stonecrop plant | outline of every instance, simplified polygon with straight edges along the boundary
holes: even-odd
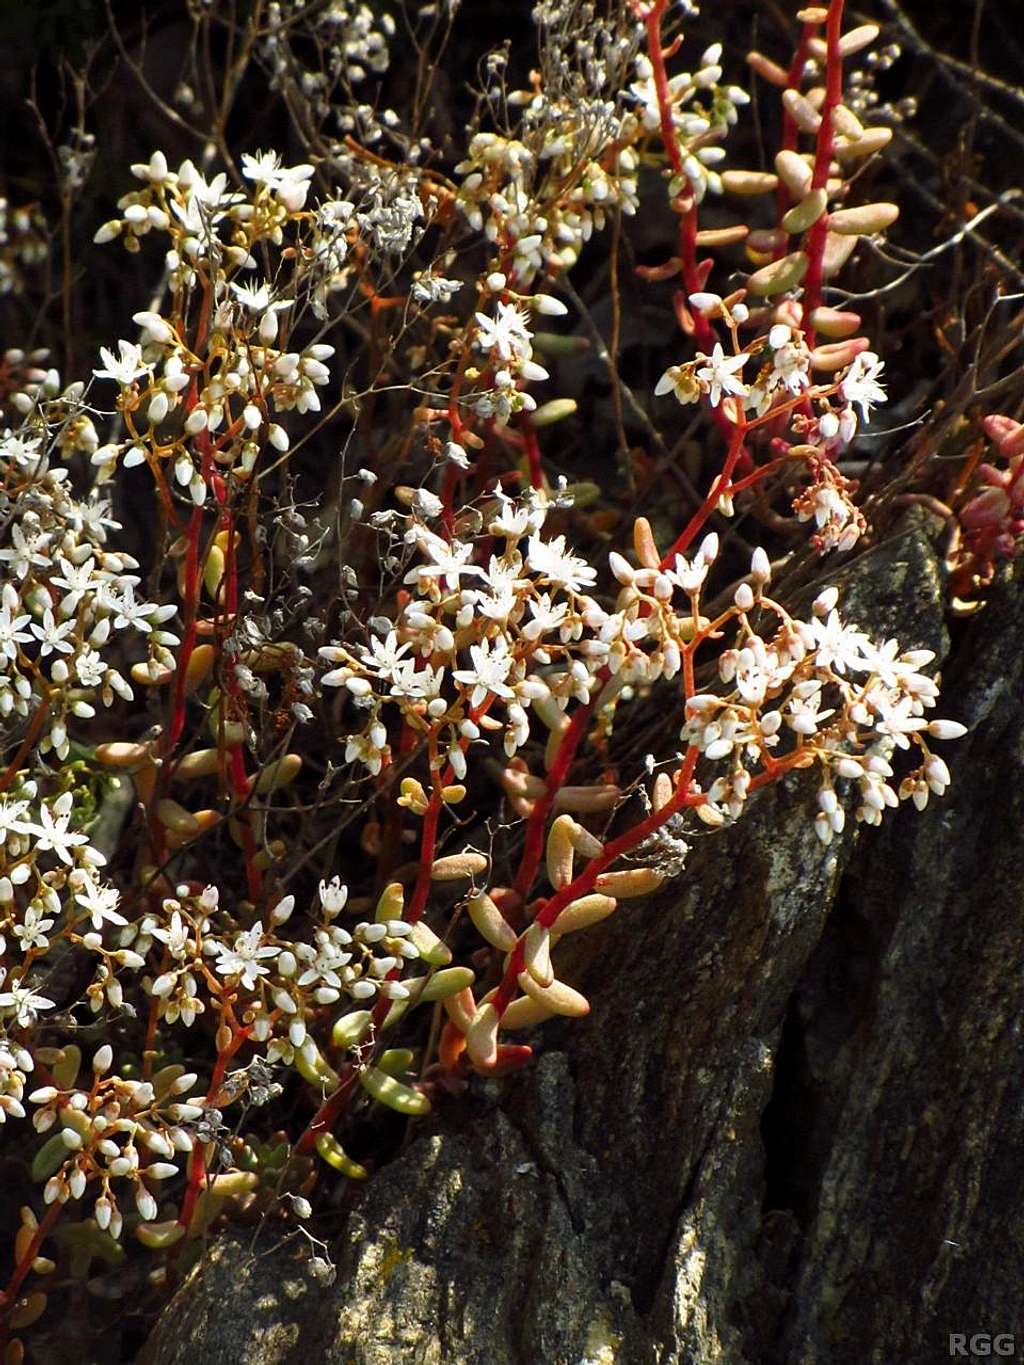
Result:
[[[154,1305],[194,1260],[218,1220],[272,1218],[307,1233],[340,1181],[367,1180],[394,1145],[383,1111],[414,1119],[453,1103],[469,1082],[527,1067],[548,1018],[587,1015],[589,999],[563,975],[561,941],[614,915],[644,917],[641,899],[682,876],[693,837],[734,823],[761,789],[806,768],[822,858],[850,820],[873,826],[903,800],[922,808],[951,782],[941,748],[964,728],[942,717],[932,655],[854,623],[829,576],[873,536],[858,489],[858,442],[887,398],[884,343],[838,295],[838,281],[898,218],[897,204],[878,197],[892,125],[866,93],[878,28],[845,23],[843,0],[800,10],[796,52],[746,53],[693,45],[696,4],[536,0],[536,53],[508,46],[439,85],[458,4],[212,3],[187,6],[199,35],[227,47],[220,114],[191,158],[151,148],[115,172],[121,195],[90,228],[96,253],[127,253],[153,264],[153,288],[72,375],[16,337],[0,363],[0,1143],[26,1173],[19,1222],[6,1228],[0,1323],[7,1365],[32,1357],[32,1330],[73,1287],[131,1273]],[[575,278],[601,260],[627,270],[620,246],[644,214],[672,222],[672,255],[635,264],[633,287],[671,306],[664,372],[627,387],[615,373],[619,313],[596,334]],[[1022,535],[1021,426],[1005,416],[988,418],[997,455],[963,491],[957,591],[969,597]],[[607,467],[563,465],[561,432],[592,420],[572,372],[585,362],[611,377],[618,428],[635,432]],[[281,104],[302,159],[226,132],[229,103],[247,79]],[[39,256],[38,213],[1,202],[0,287],[15,292]],[[737,165],[731,148],[755,92],[779,141],[764,170]],[[182,123],[212,118],[209,70],[181,83],[174,99]],[[658,750],[622,744],[631,714],[662,715]],[[455,81],[466,126],[430,116]],[[816,590],[796,597],[785,585],[794,563],[812,564]],[[389,84],[399,42],[418,74]]]

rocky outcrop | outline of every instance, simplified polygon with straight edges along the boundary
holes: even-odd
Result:
[[[698,841],[683,878],[583,936],[569,977],[593,998],[588,1020],[541,1033],[538,1063],[509,1083],[478,1082],[465,1098],[450,1101],[357,1195],[330,1253],[337,1272],[331,1284],[300,1240],[275,1246],[272,1234],[225,1234],[180,1289],[148,1342],[147,1365],[407,1365],[851,1365],[928,1362],[949,1356],[950,1333],[1024,1333],[1018,1311],[1024,1259],[1016,1217],[1021,1140],[1020,1074],[1024,1065],[1024,981],[1019,888],[1024,808],[1024,585],[1008,578],[956,640],[945,669],[943,711],[971,727],[950,756],[955,785],[944,800],[823,849],[812,831],[813,787],[800,778],[765,792],[732,830]],[[858,560],[844,592],[845,611],[872,631],[947,654],[939,566],[923,528],[916,525]]]

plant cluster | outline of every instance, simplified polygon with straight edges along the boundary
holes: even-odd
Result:
[[[553,1016],[585,1016],[589,1000],[561,975],[559,943],[682,874],[693,834],[733,823],[760,789],[804,768],[816,774],[815,831],[827,846],[852,817],[871,826],[902,800],[922,808],[951,781],[936,744],[964,731],[936,714],[932,653],[868,635],[827,585],[801,608],[779,584],[801,555],[830,566],[872,534],[856,479],[858,437],[886,396],[880,345],[830,292],[862,242],[879,243],[899,211],[861,191],[892,136],[848,67],[880,37],[874,24],[843,29],[844,0],[804,9],[790,64],[753,51],[746,73],[778,103],[779,146],[770,171],[730,165],[729,142],[750,101],[737,60],[717,43],[690,58],[693,5],[539,0],[540,63],[516,89],[507,47],[487,57],[464,140],[431,136],[427,71],[442,64],[459,6],[408,4],[402,14],[335,0],[331,4],[255,3],[242,31],[234,5],[195,6],[199,26],[225,25],[233,46],[224,100],[251,67],[262,72],[290,116],[308,159],[228,145],[221,119],[203,157],[139,161],[95,243],[155,260],[161,284],[127,338],[107,338],[88,377],[61,376],[43,352],[8,349],[0,367],[0,1124],[37,1186],[23,1208],[0,1301],[7,1362],[19,1362],[58,1263],[87,1282],[132,1239],[155,1253],[143,1272],[155,1287],[173,1282],[218,1217],[277,1215],[304,1226],[332,1173],[365,1180],[374,1165],[373,1113],[424,1116],[439,1096],[528,1064],[530,1030]],[[637,272],[651,291],[674,288],[674,359],[643,397],[644,423],[698,422],[703,454],[685,518],[599,517],[600,483],[560,476],[557,439],[578,408],[556,385],[581,354],[573,273],[660,194],[674,222],[674,254]],[[996,416],[985,426],[999,453],[965,486],[957,585],[969,596],[1021,537],[1023,428]],[[669,715],[657,754],[619,753],[621,718],[656,703]],[[0,218],[0,287],[11,287],[31,250],[32,216]],[[397,113],[381,92],[400,21],[421,59]],[[200,98],[186,82],[178,104],[193,119]],[[734,527],[756,528],[742,553]]]

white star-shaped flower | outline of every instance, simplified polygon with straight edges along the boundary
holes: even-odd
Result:
[[[711,357],[703,357],[710,363],[696,371],[697,378],[709,386],[709,399],[711,407],[717,407],[723,394],[727,395],[744,396],[747,391],[746,386],[737,376],[749,357],[747,353],[726,357],[720,342],[716,342]]]
[[[95,377],[112,379],[123,387],[128,387],[141,377],[151,372],[151,366],[143,362],[141,346],[119,339],[118,344],[120,353],[119,357],[106,347],[100,347],[100,356],[105,368],[92,370]]]

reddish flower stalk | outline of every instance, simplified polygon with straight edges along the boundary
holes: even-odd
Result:
[[[6,791],[18,776],[25,759],[32,749],[40,735],[50,710],[50,695],[48,691],[39,704],[33,716],[28,729],[15,755],[0,778],[0,792]]]
[[[237,534],[230,508],[224,506],[220,521],[221,529],[227,531],[228,537],[225,553],[224,582],[224,596],[226,615],[232,621],[237,613],[238,585],[237,562]],[[247,810],[241,809],[238,814],[249,898],[256,903],[262,894],[262,878],[255,861],[257,852],[251,823]],[[243,808],[250,791],[250,780],[247,774],[244,749],[241,744],[228,746],[229,771],[235,802]],[[224,664],[223,671],[226,690],[229,696],[237,697],[239,692],[234,661],[229,659]],[[227,495],[218,482],[217,497],[223,503]]]
[[[825,99],[821,111],[821,121],[817,134],[815,162],[811,188],[820,189],[826,188],[834,147],[833,111],[842,102],[843,66],[840,44],[844,0],[830,0],[826,25],[827,59]],[[822,302],[823,265],[828,227],[828,213],[823,213],[808,232],[805,247],[809,262],[804,284],[803,308],[806,323],[805,334],[807,347],[813,349],[816,343],[815,330],[809,319]]]
[[[187,1230],[191,1222],[194,1210],[207,1171],[202,1142],[197,1142],[190,1155],[188,1170],[188,1180],[177,1222]],[[206,1103],[211,1104],[216,1098],[223,1083],[228,1063],[251,1034],[252,1026],[238,1027],[232,1023],[232,1037],[227,1047],[219,1051],[206,1094]]]
[[[184,628],[177,664],[171,718],[164,752],[168,756],[174,752],[184,730],[186,713],[185,699],[188,665],[196,645],[196,619],[198,607],[199,581],[199,545],[201,533],[202,511],[198,506],[192,512],[188,526],[182,609]]]
[[[350,1064],[341,1075],[338,1086],[327,1098],[317,1111],[294,1146],[295,1154],[307,1154],[313,1149],[320,1134],[332,1130],[352,1094],[357,1081],[358,1069]],[[377,1028],[383,1020],[392,1002],[388,1000],[378,1000],[372,1015],[371,1031]]]
[[[658,104],[662,140],[674,177],[682,181],[687,188],[679,194],[679,257],[686,296],[698,292],[704,287],[697,259],[698,208],[695,195],[683,166],[683,158],[676,135],[669,84],[661,38],[662,21],[668,0],[653,0],[641,16],[645,27],[648,52]],[[709,320],[700,312],[692,312],[694,338],[700,348],[706,350],[713,344],[714,336]]]
[[[543,477],[541,461],[541,454],[535,428],[527,413],[523,413],[520,424],[524,448],[528,462],[531,486],[539,491],[543,486]]]
[[[544,850],[546,822],[559,788],[565,784],[573,760],[592,714],[596,699],[596,691],[594,699],[577,709],[561,741],[555,757],[547,776],[545,792],[535,800],[528,820],[524,849],[513,889],[521,899],[525,900],[534,881]],[[601,682],[609,675],[606,667],[597,675]]]
[[[435,774],[434,787],[423,820],[418,871],[414,891],[405,915],[408,922],[414,924],[423,916],[429,894],[433,863],[435,858],[437,833],[443,801],[441,791],[445,777],[450,775],[451,769],[439,777]]]
[[[809,22],[804,24],[799,42],[787,75],[786,89],[799,91],[802,77],[807,61],[810,40],[816,35],[818,24]],[[783,130],[781,142],[781,150],[796,151],[799,143],[799,128],[791,113],[783,103]],[[791,205],[791,197],[785,184],[780,178],[777,193],[777,213],[780,221]],[[776,249],[775,256],[779,258],[786,254],[786,247],[782,246]]]
[[[15,1305],[17,1293],[38,1255],[43,1242],[53,1228],[64,1206],[56,1201],[48,1206],[25,1251],[19,1260],[5,1289],[0,1292],[0,1319],[6,1319],[8,1315]],[[5,1321],[0,1321],[0,1347],[6,1346],[9,1324]]]
[[[662,558],[660,565],[662,569],[669,567],[677,554],[683,554],[706,523],[708,518],[722,496],[732,491],[730,480],[744,447],[744,439],[750,424],[741,422],[733,425],[727,456],[721,473],[699,509],[693,515],[680,535]]]
[[[691,793],[690,787],[698,756],[697,748],[690,746],[678,777],[676,790],[668,803],[606,845],[601,854],[591,860],[579,875],[549,898],[534,918],[534,923],[549,928],[566,906],[592,890],[599,876],[617,859],[630,852],[686,806],[697,804],[706,799],[702,793]],[[500,1019],[518,989],[517,978],[524,969],[526,935],[522,934],[512,954],[493,1002]]]

